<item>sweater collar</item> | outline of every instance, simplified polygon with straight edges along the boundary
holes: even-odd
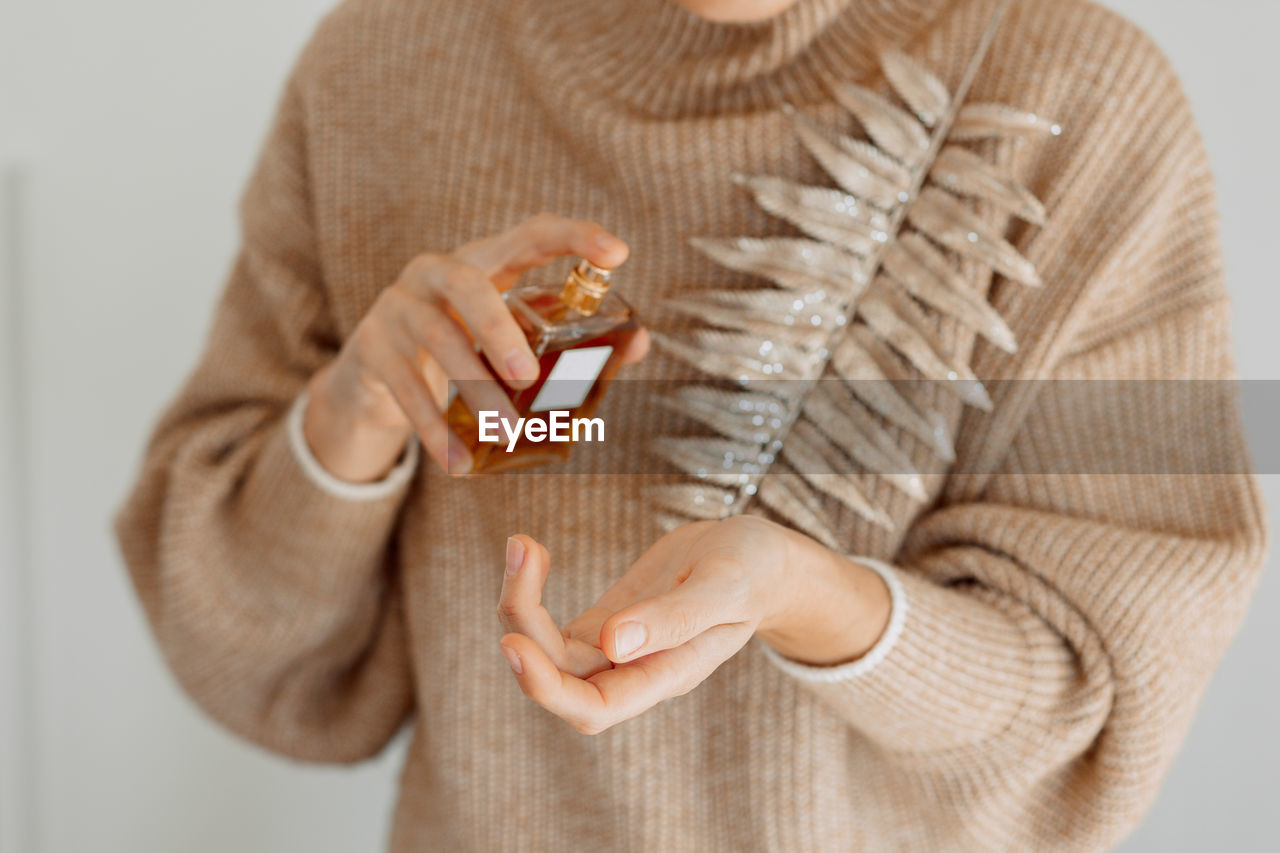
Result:
[[[644,113],[667,117],[775,107],[783,101],[802,103],[824,99],[829,80],[862,78],[876,67],[875,50],[885,45],[905,43],[922,30],[946,4],[946,0],[802,0],[771,19],[746,25],[707,21],[666,0],[536,0],[531,3],[512,3],[530,59],[559,65],[561,82],[583,87],[597,99],[614,102]]]

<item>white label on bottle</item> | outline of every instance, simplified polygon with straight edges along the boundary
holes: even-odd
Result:
[[[584,402],[613,351],[612,345],[567,350],[561,353],[532,404],[530,411],[537,412],[574,409]]]

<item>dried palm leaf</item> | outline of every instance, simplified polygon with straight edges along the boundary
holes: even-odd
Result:
[[[766,211],[793,224],[816,239],[826,241],[865,258],[877,245],[887,241],[888,218],[881,212],[841,190],[799,184],[779,178],[735,175],[735,181],[749,189],[757,201]]]
[[[787,411],[785,401],[768,393],[733,391],[712,386],[691,384],[682,386],[657,401],[662,405],[687,416],[727,438],[751,443],[762,449],[771,442],[773,434],[780,428]]]
[[[836,143],[849,155],[872,171],[889,180],[894,187],[901,187],[909,184],[911,180],[911,170],[868,141],[842,134],[835,136]]]
[[[729,268],[771,279],[781,287],[797,290],[811,290],[818,281],[834,292],[856,297],[866,280],[865,260],[829,244],[807,239],[785,237],[763,238],[744,238],[724,240],[693,238],[691,244],[716,261]]]
[[[764,453],[753,443],[716,438],[694,437],[659,437],[651,443],[649,450],[696,479],[720,486],[736,486],[749,482],[750,477],[760,472],[762,466],[772,462],[772,456]]]
[[[798,476],[790,472],[780,471],[774,476],[765,478],[760,484],[759,495],[761,502],[789,521],[798,528],[834,550],[841,548],[841,544],[832,531],[833,527],[822,508],[821,504],[805,486]]]
[[[865,496],[855,480],[842,474],[843,455],[822,432],[808,422],[801,420],[796,423],[783,449],[783,455],[810,486],[835,498],[872,523],[889,529],[893,526],[889,517]]]
[[[883,346],[865,326],[858,324],[851,334],[838,343],[831,364],[848,386],[851,393],[891,424],[896,425],[928,445],[935,454],[947,461],[954,461],[954,451],[947,436],[939,434],[936,425],[901,395],[882,366],[888,353],[872,351]]]
[[[803,400],[803,413],[806,419],[817,426],[849,459],[869,472],[882,477],[912,499],[923,502],[928,498],[921,475],[907,455],[896,445],[870,412],[846,393],[837,390],[838,383],[822,381]]]
[[[985,300],[969,288],[963,277],[930,242],[915,232],[905,232],[884,254],[883,269],[913,297],[969,327],[1006,352],[1016,352],[1017,345],[1012,331],[997,311]]]
[[[794,129],[801,142],[840,187],[849,193],[884,210],[889,210],[901,201],[901,187],[885,177],[866,160],[858,156],[855,149],[848,145],[842,146],[830,141],[813,122],[787,104],[784,109],[791,117]]]
[[[705,372],[721,379],[740,381],[773,379],[785,376],[806,375],[820,360],[817,352],[773,340],[762,340],[756,335],[739,332],[728,332],[711,329],[701,329],[692,333],[692,340],[689,344],[661,333],[650,334],[654,343],[676,357]]]
[[[937,384],[967,405],[988,410],[993,403],[965,359],[942,341],[940,319],[950,318],[1008,353],[1017,349],[1013,330],[956,265],[956,258],[1028,286],[1042,283],[1033,265],[969,202],[1040,225],[1047,219],[1043,205],[1009,173],[957,144],[969,140],[1061,133],[1060,127],[1042,116],[1004,105],[964,103],[1009,1],[1001,0],[954,92],[916,60],[897,50],[878,57],[892,96],[850,82],[833,87],[833,97],[866,133],[866,140],[833,132],[787,106],[797,141],[821,166],[836,186],[809,186],[782,177],[733,175],[763,209],[798,228],[806,237],[695,238],[692,245],[722,266],[772,282],[755,290],[707,292],[673,305],[674,311],[700,319],[702,327],[680,337],[654,332],[655,343],[712,377],[713,384],[685,386],[662,401],[710,431],[711,435],[656,439],[650,450],[694,481],[664,488],[655,495],[665,520],[719,518],[742,512],[757,495],[762,505],[831,547],[840,547],[827,506],[842,505],[872,524],[892,528],[892,518],[870,500],[863,476],[880,477],[917,502],[928,499],[924,479],[914,463],[908,435],[946,464],[956,458],[944,408],[932,388]],[[762,379],[794,381],[768,383],[767,393],[751,386]]]
[[[876,335],[910,362],[925,378],[939,382],[944,388],[957,394],[964,402],[986,411],[990,410],[991,402],[983,387],[966,364],[958,360],[946,360],[930,343],[920,329],[905,319],[885,300],[869,294],[859,302],[858,313]]]
[[[884,74],[894,88],[914,111],[919,120],[928,127],[934,127],[942,119],[950,105],[951,96],[946,87],[939,79],[909,56],[897,50],[890,49],[882,52],[879,58]]]
[[[907,166],[915,165],[928,151],[930,144],[929,134],[917,119],[879,95],[861,86],[849,83],[836,86],[833,90],[836,100],[857,117],[867,131],[873,142],[888,154]]]
[[[955,460],[954,445],[946,417],[938,408],[936,400],[929,392],[935,388],[935,383],[919,381],[908,365],[892,351],[890,347],[864,327],[854,328],[852,337],[856,337],[865,352],[896,394],[919,415],[923,422],[923,427],[914,426],[906,431],[925,441],[935,456],[948,463]],[[863,386],[855,386],[856,391]],[[858,398],[865,399],[865,394]]]
[[[948,139],[955,142],[972,141],[991,138],[1005,138],[1013,136],[1061,135],[1062,129],[1058,124],[1045,117],[1001,104],[965,104],[960,110]]]
[[[1029,286],[1039,286],[1041,282],[1033,264],[1022,256],[1018,251],[977,215],[961,204],[955,197],[936,187],[926,187],[907,213],[907,220],[918,229],[943,246],[959,254],[989,265],[1008,278]]]
[[[969,150],[955,145],[948,145],[942,149],[930,174],[931,180],[957,194],[985,200],[1033,224],[1043,225],[1045,221],[1044,205],[1027,189]]]
[[[733,490],[706,484],[675,484],[655,487],[652,491],[653,499],[658,507],[674,514],[687,516],[694,520],[713,520],[725,517],[727,509],[733,506],[736,494]]]

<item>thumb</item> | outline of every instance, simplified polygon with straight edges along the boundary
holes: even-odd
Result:
[[[671,591],[636,602],[616,612],[602,625],[600,638],[602,650],[611,661],[619,663],[682,645],[710,628],[723,624],[746,621],[746,616],[734,603],[735,595],[727,595],[722,583],[711,577],[699,578],[696,574]]]

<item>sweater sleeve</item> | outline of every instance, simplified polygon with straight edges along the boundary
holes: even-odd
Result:
[[[1136,153],[1154,165],[1123,191],[1132,202],[1122,222],[1096,216],[1096,235],[1082,227],[1075,240],[1108,242],[1108,253],[1089,267],[1092,278],[1075,308],[1069,340],[1035,386],[1024,412],[1004,444],[1002,460],[974,494],[943,502],[916,521],[891,567],[895,602],[891,627],[868,661],[836,667],[811,667],[772,657],[790,675],[953,809],[975,849],[1105,849],[1131,830],[1152,800],[1187,731],[1213,670],[1241,624],[1261,569],[1267,539],[1258,489],[1250,473],[1238,412],[1213,191],[1206,160],[1181,98],[1154,132],[1172,141],[1162,153],[1152,145]],[[1072,263],[1059,258],[1046,267],[1067,270]]]
[[[252,741],[303,760],[350,761],[374,755],[394,735],[411,709],[411,686],[399,592],[389,567],[392,533],[411,476],[416,447],[385,482],[367,487],[326,481],[305,465],[310,458],[287,417],[312,374],[334,355],[339,342],[324,294],[309,193],[304,92],[293,76],[241,204],[242,244],[198,366],[162,417],[149,443],[140,475],[114,524],[126,564],[168,665],[187,692],[216,719]]]
[[[1237,424],[1223,418],[1221,389],[1177,393],[1187,404],[1150,419],[1143,410],[1112,407],[1104,422],[1083,418],[1056,398],[1037,405],[1011,450],[1011,461],[977,500],[940,508],[918,521],[894,567],[896,628],[873,653],[872,666],[811,667],[785,661],[782,668],[895,759],[960,797],[975,796],[982,809],[1024,808],[1018,838],[987,839],[991,849],[1102,849],[1115,843],[1146,812],[1179,747],[1214,669],[1241,624],[1263,562],[1266,534],[1259,494],[1239,455],[1225,467],[1221,442],[1238,442]],[[1227,308],[1219,302],[1187,316],[1176,315],[1072,364],[1084,369],[1098,358],[1121,359],[1222,345]],[[1176,467],[1205,462],[1204,473],[1104,472],[1072,473],[1054,463],[1047,473],[1024,473],[1021,468],[1071,460],[1056,454],[1102,432],[1178,460]],[[973,810],[973,828],[1000,825]],[[1186,455],[1203,442],[1206,456],[1198,461]]]

